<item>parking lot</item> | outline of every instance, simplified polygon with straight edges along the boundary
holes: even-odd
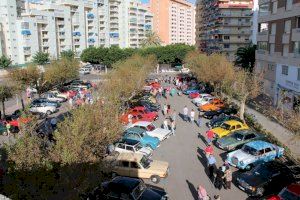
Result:
[[[205,148],[205,144],[201,135],[209,129],[204,124],[209,120],[203,119],[201,129],[194,123],[184,122],[177,114],[176,124],[176,135],[171,137],[165,141],[163,141],[160,147],[154,151],[153,159],[165,161],[169,162],[170,168],[170,173],[168,177],[160,182],[158,185],[164,188],[168,193],[171,199],[178,200],[189,200],[198,199],[197,188],[200,184],[205,187],[209,195],[212,197],[217,194],[220,195],[222,200],[242,200],[247,199],[247,195],[242,191],[233,185],[232,186],[231,190],[222,189],[221,191],[215,189],[212,183],[206,174],[206,159],[203,150]],[[190,99],[186,96],[176,96],[168,99],[172,109],[175,109],[177,113],[182,113],[183,109],[185,105],[189,108],[189,112],[193,108],[198,113],[196,106],[192,104]],[[224,152],[214,147],[215,154],[217,161],[217,166],[221,166],[223,162],[222,158],[226,158]],[[164,118],[161,112],[160,115],[160,119],[155,122],[157,126],[161,126]],[[163,105],[167,100],[162,99],[161,104]]]

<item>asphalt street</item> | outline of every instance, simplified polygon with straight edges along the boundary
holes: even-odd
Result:
[[[201,134],[204,134],[208,129],[204,124],[209,120],[203,119],[202,127],[200,128],[194,123],[184,122],[181,117],[177,114],[176,124],[177,127],[175,135],[164,141],[162,143],[158,149],[154,151],[153,159],[165,161],[169,162],[170,168],[170,173],[168,177],[162,180],[158,185],[166,190],[172,200],[198,200],[197,187],[200,185],[204,186],[211,197],[215,195],[220,195],[222,200],[243,200],[247,199],[247,195],[232,184],[232,190],[226,190],[224,189],[220,190],[214,188],[213,184],[206,174],[206,159],[203,151],[205,147],[204,138]],[[168,99],[172,109],[175,109],[178,114],[183,112],[183,109],[186,104],[189,109],[189,113],[193,108],[196,112],[196,117],[198,112],[196,106],[192,104],[190,99],[186,96],[175,96]],[[214,154],[217,160],[217,167],[221,166],[226,155],[223,151],[214,147],[215,152]],[[160,112],[160,118],[154,123],[160,127],[164,118]],[[165,103],[166,99],[162,99],[161,104]],[[233,172],[236,169],[232,168]]]

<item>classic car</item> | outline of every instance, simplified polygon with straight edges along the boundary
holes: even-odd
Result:
[[[212,95],[206,93],[202,93],[200,94],[199,95],[199,96],[195,98],[193,98],[192,103],[198,106],[198,104],[202,102],[205,97],[212,97]]]
[[[164,178],[168,176],[169,170],[169,165],[168,163],[163,161],[153,160],[145,156],[140,154],[128,153],[122,153],[113,156],[109,156],[105,158],[105,161],[112,164],[112,168],[113,176],[117,176],[116,175],[132,177],[149,179],[154,183],[159,183],[161,178]]]
[[[266,200],[299,200],[300,198],[300,184],[298,183],[294,183],[282,189],[280,193],[277,195],[272,195],[266,198]]]
[[[235,167],[242,169],[249,170],[255,165],[260,163],[267,162],[274,160],[276,158],[283,156],[284,150],[283,148],[273,144],[263,141],[259,140],[257,141],[252,141],[248,143],[244,144],[242,148],[238,150],[236,150],[227,154],[227,159],[228,163]]]
[[[211,119],[209,123],[208,121],[206,124],[209,128],[212,128],[219,127],[223,122],[231,120],[239,121],[239,122],[243,123],[243,121],[239,118],[235,116],[224,115],[220,115],[219,117]]]
[[[121,139],[121,140],[115,143],[114,146],[114,151],[116,151],[120,153],[135,153],[144,155],[148,157],[150,157],[152,154],[152,149],[144,147],[139,141],[130,139]]]
[[[139,114],[135,113],[133,114],[129,112],[126,113],[121,115],[120,119],[123,124],[128,124],[129,122],[129,115],[133,116],[132,117],[131,120],[132,118],[132,123],[134,123],[140,121],[150,121],[150,122],[154,121],[154,118],[147,115]]]
[[[207,119],[212,119],[212,118],[220,116],[221,114],[228,115],[233,115],[237,114],[237,109],[233,107],[224,107],[217,110],[213,111],[208,111],[203,114],[203,117]]]
[[[205,97],[200,99],[200,100],[197,101],[198,98],[197,98],[192,101],[196,103],[194,104],[199,107],[208,103],[209,103],[214,99],[216,98],[212,96],[205,96]]]
[[[146,93],[140,93],[136,95],[131,99],[138,100],[142,100],[149,101],[151,103],[156,104],[157,102],[155,97],[153,97],[153,95],[149,93],[145,94]]]
[[[58,102],[49,100],[50,99],[44,98],[36,98],[38,99],[34,99],[31,103],[31,105],[37,104],[41,104],[42,103],[49,106],[53,106],[57,107],[57,108],[61,106],[62,105]]]
[[[160,109],[160,105],[158,104],[151,103],[150,101],[144,100],[139,100],[137,101],[133,101],[129,102],[129,106],[133,108],[133,107],[142,106],[146,108],[147,110],[152,111],[158,112]]]
[[[249,129],[249,127],[245,124],[239,121],[233,120],[229,120],[224,122],[220,125],[221,126],[211,129],[214,133],[216,138],[220,138],[225,136],[233,132],[234,131],[246,129]]]
[[[194,86],[190,87],[182,92],[184,93],[182,94],[188,95],[192,93],[200,93],[200,89],[199,86]]]
[[[189,98],[194,99],[200,96],[201,95],[197,92],[193,93],[191,93],[189,94]]]
[[[171,132],[172,131],[161,128],[157,128],[153,123],[145,121],[141,121],[134,123],[128,126],[130,127],[127,128],[133,127],[137,127],[142,129],[146,131],[146,132],[149,136],[157,138],[161,141],[165,140],[166,139],[171,136]]]
[[[250,196],[254,196],[261,197],[272,194],[277,193],[284,187],[296,181],[295,177],[296,178],[293,171],[283,163],[276,161],[271,161],[266,163],[262,163],[258,165],[251,170],[237,175],[236,180],[237,186],[242,190],[249,194]]]
[[[129,110],[130,113],[134,115],[136,114],[140,114],[146,117],[147,118],[154,119],[152,120],[157,120],[158,118],[158,113],[156,112],[152,112],[145,108],[146,107],[140,106],[136,106],[138,107],[135,107]]]
[[[234,150],[243,146],[243,144],[247,143],[253,140],[263,140],[267,137],[264,134],[258,133],[249,129],[244,129],[246,130],[241,130],[235,131],[232,133],[224,137],[220,138],[216,141],[216,146],[227,151],[229,151]]]
[[[38,114],[38,113],[42,114],[46,114],[49,115],[58,111],[58,109],[54,106],[50,106],[43,103],[38,104],[30,105],[29,111],[32,113]]]
[[[123,136],[124,139],[130,139],[140,141],[143,146],[151,148],[152,150],[156,149],[159,145],[160,144],[160,140],[157,138],[149,136],[146,132],[146,131],[140,128],[134,127],[133,127],[124,131]]]
[[[225,106],[223,102],[224,101],[222,101],[219,99],[215,99],[210,102],[199,107],[199,109],[201,112],[214,111],[218,110],[224,107]]]
[[[161,86],[161,84],[157,82],[153,82],[147,85],[151,86],[153,89],[159,89]]]
[[[168,196],[166,192],[161,188],[146,185],[142,179],[133,178],[129,177],[124,177],[118,176],[111,180],[112,181],[103,182],[100,187],[96,187],[93,191],[88,197],[87,199],[102,200],[116,199],[137,200],[167,200]]]
[[[65,101],[68,99],[61,97],[59,97],[54,94],[50,92],[48,92],[41,95],[41,97],[48,99],[50,101],[58,102],[60,103]]]

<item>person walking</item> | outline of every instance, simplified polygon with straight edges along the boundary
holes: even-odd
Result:
[[[167,105],[167,114],[169,115],[171,111],[171,106],[169,102]]]
[[[197,124],[199,128],[200,127],[201,127],[202,116],[200,111],[198,114]]]
[[[211,144],[214,137],[214,132],[212,130],[208,130],[206,133],[207,139],[207,145],[210,145]]]
[[[207,157],[210,155],[213,155],[214,151],[214,150],[212,145],[208,145],[204,150]]]
[[[216,170],[216,176],[214,184],[215,188],[219,189],[220,191],[222,188],[223,182],[223,178],[224,174],[222,170],[222,167],[218,167],[220,168]]]
[[[231,189],[232,175],[232,171],[231,173],[230,167],[226,167],[225,173],[224,177],[225,175],[225,189]]]
[[[188,121],[188,109],[186,105],[183,110],[183,117],[184,121]]]
[[[167,118],[165,118],[163,122],[163,127],[164,129],[169,130]]]
[[[171,129],[172,135],[175,135],[175,121],[172,120],[171,123]]]
[[[208,195],[207,196],[207,191],[206,190],[203,186],[199,185],[197,189],[198,189],[198,196],[199,200],[209,200],[210,199]]]
[[[164,104],[163,107],[163,114],[164,116],[167,115],[167,111],[168,109],[167,104]]]
[[[209,155],[207,158],[208,174],[209,178],[212,179],[214,178],[214,171],[216,167],[216,160],[214,156],[213,155]]]
[[[192,124],[195,120],[195,111],[192,109],[190,113],[190,121]]]

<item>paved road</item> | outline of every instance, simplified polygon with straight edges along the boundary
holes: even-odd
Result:
[[[208,129],[204,124],[201,128],[197,127],[195,123],[184,122],[178,115],[177,120],[177,126],[176,135],[163,142],[159,148],[154,152],[153,159],[161,160],[169,162],[170,166],[170,174],[168,178],[161,181],[160,186],[166,189],[172,200],[190,200],[197,199],[197,186],[200,184],[206,188],[210,196],[218,194],[222,196],[221,200],[243,200],[247,199],[247,195],[234,186],[230,191],[223,189],[220,191],[215,188],[207,176],[205,170],[206,162],[202,151],[205,147],[203,140],[199,137],[201,133],[205,133]],[[182,112],[184,106],[187,105],[189,110],[194,109],[197,114],[196,108],[186,96],[180,97],[177,96],[170,99],[171,108],[176,110],[178,112]],[[218,149],[214,148],[218,166],[223,165],[224,152]],[[156,123],[157,126],[162,124],[163,117],[160,113],[160,119]],[[203,124],[208,121],[204,119]],[[165,100],[162,101],[164,104]]]

